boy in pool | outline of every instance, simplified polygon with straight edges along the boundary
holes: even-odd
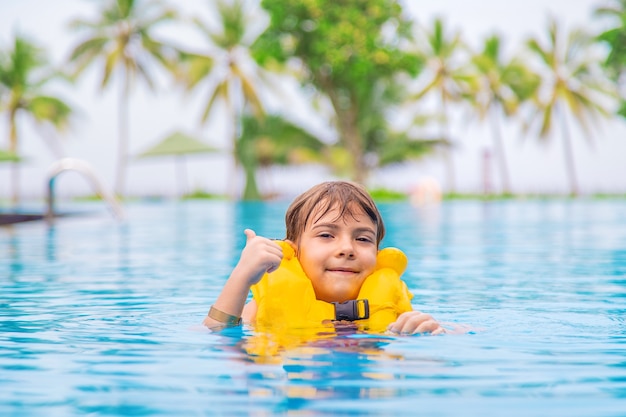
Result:
[[[329,303],[341,303],[356,299],[363,284],[376,268],[379,245],[384,236],[385,230],[383,220],[372,198],[361,185],[345,181],[330,181],[316,185],[296,198],[286,212],[286,242],[294,251],[304,273],[312,285],[316,299]],[[250,289],[266,275],[279,269],[284,253],[283,248],[274,240],[260,236],[250,229],[245,229],[247,240],[238,262],[204,321],[204,325],[210,328],[218,328],[256,322],[258,307],[256,297],[246,304]],[[388,331],[399,334],[431,333],[438,334],[446,332],[430,315],[417,311],[405,311],[386,327]]]

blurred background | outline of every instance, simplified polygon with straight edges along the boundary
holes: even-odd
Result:
[[[429,185],[448,195],[626,195],[626,129],[623,114],[622,72],[626,65],[626,2],[622,0],[528,0],[520,4],[490,0],[468,2],[463,0],[349,1],[338,5],[331,1],[266,0],[155,1],[24,0],[0,3],[0,148],[6,161],[0,163],[0,201],[5,205],[43,198],[54,162],[69,156],[87,162],[105,185],[122,197],[224,196],[239,199],[265,199],[293,195],[324,179],[343,178],[364,182],[370,188],[406,195]],[[69,172],[56,188],[62,197],[83,197],[95,194],[86,179]]]

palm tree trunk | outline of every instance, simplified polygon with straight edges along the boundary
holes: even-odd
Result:
[[[239,134],[239,116],[235,110],[235,106],[230,107],[230,112],[232,115],[232,137],[231,141],[232,147],[231,154],[232,158],[231,165],[231,175],[229,175],[227,189],[228,187],[228,194],[231,200],[237,200],[237,177],[239,169],[239,160],[237,146],[239,146],[238,142]]]
[[[495,109],[491,109],[492,115],[491,114],[492,123],[492,131],[494,143],[494,148],[495,148],[499,166],[502,183],[502,190],[503,194],[510,194],[511,192],[510,179],[508,170],[508,166],[504,149],[504,145],[500,128],[498,116],[499,116]]]
[[[347,147],[351,154],[353,159],[353,180],[361,184],[365,184],[367,177],[367,169],[364,160],[364,153],[362,143],[363,141],[356,125],[356,120],[352,121],[354,122],[340,123],[342,134],[346,142]],[[341,115],[339,119],[344,119]]]
[[[122,88],[120,92],[118,110],[119,108],[118,117],[118,161],[116,183],[116,192],[120,198],[123,198],[125,194],[125,186],[127,162],[128,150],[128,112],[129,82],[127,78],[125,78],[125,83],[122,84]]]
[[[352,157],[352,179],[356,182],[364,184],[367,179],[367,169],[365,162],[363,144],[363,139],[357,127],[358,103],[352,98],[350,102],[350,106],[347,110],[338,96],[337,90],[330,79],[325,74],[313,74],[316,81],[322,86],[322,90],[328,95],[337,118],[338,129],[341,137]]]
[[[570,134],[565,113],[559,108],[554,111],[558,111],[561,121],[561,126],[562,130],[565,161],[570,185],[570,195],[574,197],[579,196],[579,190],[572,146]]]
[[[446,172],[446,176],[448,188],[448,192],[453,194],[456,193],[455,168],[453,160],[452,155],[451,149],[444,149],[444,159]],[[449,139],[445,133],[441,133],[443,138]]]
[[[449,135],[447,108],[447,102],[442,92],[441,104],[441,108],[443,120],[440,127],[441,129],[441,138],[449,142],[450,146],[444,150],[444,158],[446,169],[446,177],[448,185],[448,192],[454,194],[456,191],[456,178],[455,168],[452,156],[452,139]]]
[[[20,198],[19,185],[20,187],[19,162],[11,162],[11,173],[12,195],[12,201],[13,205],[18,205]],[[9,151],[17,155],[17,137],[16,112],[14,111],[9,114]]]
[[[256,201],[261,200],[261,195],[258,189],[256,179],[256,166],[249,164],[245,164],[243,167],[245,175],[245,186],[242,198],[245,201]]]
[[[346,146],[352,157],[352,180],[363,185],[367,179],[367,168],[364,159],[363,140],[357,126],[357,116],[358,110],[357,106],[353,101],[351,106],[347,109],[343,109],[337,98],[331,95],[331,101],[338,119],[338,127],[342,138],[345,142]]]

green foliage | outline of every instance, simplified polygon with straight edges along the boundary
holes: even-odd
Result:
[[[593,44],[593,38],[582,30],[572,30],[564,37],[555,19],[550,19],[548,26],[548,43],[543,43],[533,37],[526,42],[527,47],[543,66],[546,73],[542,81],[543,96],[539,97],[535,115],[540,124],[539,134],[542,139],[548,138],[554,129],[555,121],[560,121],[560,130],[565,147],[564,155],[570,184],[571,195],[578,195],[578,186],[570,136],[566,120],[561,112],[568,112],[586,134],[590,134],[591,122],[597,122],[598,116],[605,117],[611,115],[605,104],[615,97],[614,89],[599,70],[601,62],[589,51]]]
[[[293,123],[278,115],[272,114],[260,120],[245,114],[242,121],[242,132],[237,144],[240,159],[245,165],[263,166],[297,164],[310,161],[312,156],[308,151],[312,151],[319,155],[325,145],[320,139]],[[316,159],[318,163],[321,158]]]
[[[154,88],[154,78],[147,63],[151,60],[155,60],[167,68],[171,66],[168,56],[176,49],[153,38],[151,34],[156,26],[164,22],[174,20],[177,15],[172,9],[167,8],[159,1],[138,2],[131,0],[108,0],[102,3],[100,12],[95,20],[78,19],[71,21],[69,27],[74,30],[87,33],[86,38],[72,48],[69,60],[73,67],[75,77],[81,75],[85,69],[98,61],[102,62],[102,70],[101,88],[107,88],[113,72],[120,67],[125,73],[124,87],[127,93],[136,78],[143,79],[150,88]]]
[[[409,197],[404,193],[388,189],[382,188],[375,188],[377,189],[368,190],[373,199],[378,202],[406,201]]]
[[[427,95],[431,95],[438,99],[439,124],[440,136],[451,145],[444,152],[446,167],[446,173],[449,190],[454,191],[456,187],[455,170],[452,155],[454,148],[449,126],[449,103],[474,102],[473,87],[475,79],[467,67],[467,47],[463,40],[459,31],[449,32],[441,19],[435,19],[431,28],[424,29],[420,49],[426,60],[426,69],[421,78],[425,80],[422,88],[411,97],[416,101],[423,99]]]
[[[218,30],[212,30],[208,23],[197,18],[193,19],[194,28],[204,37],[206,44],[200,53],[178,50],[179,65],[176,73],[179,81],[189,90],[195,89],[202,83],[210,86],[208,97],[202,115],[202,122],[207,121],[217,102],[224,102],[229,113],[233,126],[237,124],[238,119],[242,117],[243,107],[248,107],[259,119],[264,116],[265,110],[260,97],[260,90],[263,78],[261,68],[251,59],[249,51],[249,39],[253,37],[251,30],[253,20],[261,10],[246,8],[245,2],[240,0],[219,0],[209,5],[215,6],[220,25]]]
[[[504,59],[501,44],[501,38],[495,34],[486,39],[482,52],[474,55],[471,60],[478,83],[474,84],[478,97],[476,102],[481,115],[486,115],[491,108],[498,107],[508,116],[515,114],[522,103],[535,95],[541,82],[540,76],[531,70],[521,59],[516,57],[510,60]]]
[[[417,160],[421,159],[427,155],[430,155],[435,148],[448,146],[448,142],[444,139],[412,139],[404,135],[396,135],[389,138],[379,149],[377,153],[379,159],[378,166],[384,166],[404,162],[408,160]]]
[[[29,40],[22,36],[18,35],[14,40],[13,49],[9,51],[2,51],[0,54],[0,82],[3,88],[8,91],[17,87],[23,89],[32,84],[31,78],[34,71],[47,63],[42,49]]]
[[[0,94],[0,110],[6,111],[8,123],[8,130],[9,152],[17,154],[19,139],[18,121],[22,119],[23,115],[40,125],[49,124],[59,131],[67,127],[73,110],[63,99],[47,94],[45,90],[51,81],[60,78],[60,74],[51,67],[43,50],[31,41],[20,35],[15,35],[12,51],[0,51]],[[19,200],[19,189],[18,176],[14,174],[12,183],[13,195],[12,199],[16,204]],[[17,165],[13,172],[17,173]]]
[[[271,20],[269,28],[259,39],[255,46],[256,55],[260,62],[270,59],[285,61],[289,58],[296,57],[302,59],[310,73],[309,81],[324,90],[324,83],[329,82],[337,86],[343,86],[351,92],[367,88],[363,81],[377,81],[384,73],[393,74],[399,71],[406,71],[415,75],[419,69],[419,60],[404,53],[398,47],[400,40],[408,34],[411,23],[404,18],[399,4],[392,0],[349,0],[338,2],[330,0],[263,0],[262,5],[270,14]]]
[[[405,19],[398,2],[390,0],[346,0],[339,2],[328,0],[263,0],[262,5],[270,14],[270,25],[253,46],[254,57],[261,63],[294,61],[301,64],[302,82],[327,97],[334,109],[336,125],[340,135],[339,143],[350,153],[351,176],[358,181],[364,180],[367,167],[365,159],[368,149],[376,148],[386,128],[382,122],[385,107],[381,98],[400,73],[416,76],[422,65],[422,59],[416,54],[405,51],[401,47],[411,31],[411,22]]]
[[[503,140],[499,122],[502,117],[511,117],[517,114],[522,104],[535,96],[540,84],[540,76],[535,73],[519,58],[505,59],[501,46],[501,38],[495,34],[485,40],[482,52],[472,56],[471,62],[476,82],[472,83],[475,99],[472,100],[481,118],[488,118],[491,123],[493,142],[500,173],[504,193],[509,193],[511,188]]]
[[[428,78],[424,87],[412,97],[417,100],[430,93],[434,93],[441,99],[442,114],[445,110],[446,104],[450,102],[457,102],[467,99],[471,99],[472,85],[474,78],[468,70],[465,54],[467,47],[463,40],[459,31],[448,32],[444,22],[440,19],[435,19],[431,28],[426,29],[420,50],[426,61],[428,72],[424,72],[424,76]]]
[[[119,126],[116,190],[118,195],[122,196],[125,179],[129,145],[128,110],[129,95],[137,79],[143,80],[150,89],[155,89],[155,80],[150,63],[156,62],[166,69],[172,70],[173,66],[172,57],[177,49],[153,38],[152,33],[156,26],[176,18],[176,13],[163,5],[160,1],[108,0],[99,3],[101,8],[96,18],[92,20],[78,19],[70,22],[70,28],[86,34],[78,44],[73,47],[69,60],[73,78],[78,77],[83,74],[86,68],[97,65],[101,67],[102,76],[99,87],[104,90],[109,84],[115,71],[119,71],[123,76],[118,80],[121,84],[121,104],[118,108]]]
[[[571,112],[575,119],[586,133],[590,133],[590,123],[594,121],[597,116],[608,116],[609,112],[605,104],[606,100],[599,99],[614,99],[614,92],[598,70],[600,62],[590,52],[593,40],[591,36],[581,30],[575,30],[568,33],[565,38],[562,34],[556,20],[551,20],[548,25],[548,40],[547,44],[541,42],[536,38],[530,38],[526,44],[528,49],[539,61],[547,72],[542,80],[542,84],[544,96],[538,108],[537,114],[542,121],[539,132],[542,137],[546,137],[553,130],[554,111],[559,103]]]
[[[68,128],[69,118],[72,113],[72,108],[65,102],[57,97],[45,96],[39,96],[37,97],[33,97],[29,104],[25,106],[30,112],[35,120],[39,122],[48,122],[55,126],[59,131]]]
[[[625,118],[626,118],[626,101],[624,100],[623,99],[620,103],[619,108],[617,112],[617,114]]]
[[[594,15],[611,22],[613,26],[597,35],[596,39],[600,42],[606,44],[610,49],[604,64],[612,76],[616,79],[626,70],[626,0],[611,0],[606,4],[595,9]]]
[[[195,199],[204,200],[221,200],[225,199],[225,197],[221,195],[212,194],[202,190],[196,190],[183,196],[183,199],[191,200]]]
[[[190,90],[210,85],[202,117],[205,122],[218,100],[230,107],[235,155],[246,171],[245,197],[259,198],[255,176],[256,169],[278,164],[321,163],[331,166],[337,175],[363,181],[368,170],[426,156],[436,148],[450,145],[446,104],[468,101],[484,117],[494,108],[508,116],[516,115],[523,102],[533,99],[537,105],[536,121],[543,139],[557,126],[556,112],[567,108],[586,132],[597,117],[608,115],[605,98],[612,98],[616,85],[603,83],[603,74],[596,73],[592,54],[587,52],[591,41],[597,41],[610,48],[603,69],[619,84],[626,75],[626,0],[609,0],[594,12],[610,23],[605,31],[592,38],[574,30],[566,40],[558,33],[555,20],[549,23],[547,44],[533,38],[525,45],[543,65],[542,77],[530,70],[526,59],[503,60],[501,37],[487,37],[482,50],[470,58],[460,32],[448,32],[443,20],[435,19],[419,45],[414,42],[414,23],[408,20],[398,0],[261,0],[270,20],[266,30],[258,37],[250,29],[258,27],[259,14],[244,0],[221,0],[208,2],[219,21],[216,29],[196,18],[190,21],[205,38],[206,49],[183,50],[153,36],[155,26],[181,17],[161,1],[107,0],[98,3],[99,13],[92,19],[74,20],[70,26],[85,35],[71,50],[71,68],[75,76],[97,63],[101,70],[100,87],[108,87],[116,70],[121,70],[124,95],[129,92],[134,80],[141,79],[151,88],[155,87],[154,62],[167,69]],[[49,123],[59,131],[67,127],[73,110],[65,101],[44,93],[49,80],[60,76],[49,67],[42,49],[18,35],[11,51],[0,51],[0,110],[10,115],[9,138],[11,148],[17,149],[18,131],[16,114],[26,114],[36,123]],[[288,61],[315,99],[321,96],[332,104],[339,141],[329,147],[301,128],[275,115],[266,115],[260,96],[266,85],[263,68],[281,69]],[[408,100],[418,101],[431,92],[442,98],[440,138],[418,138],[390,128],[389,116]],[[421,75],[426,77],[421,90],[407,98],[408,86]],[[619,114],[626,117],[626,102],[623,94]],[[126,141],[121,123],[120,142]],[[452,192],[447,198],[459,197]],[[429,69],[421,72],[426,62]]]
[[[601,43],[609,47],[609,52],[604,63],[604,66],[609,76],[619,84],[623,84],[622,82],[626,74],[626,0],[612,0],[605,5],[601,6],[594,10],[594,15],[611,22],[612,27],[597,35],[596,40]],[[620,91],[620,105],[616,114],[626,118],[626,91]]]
[[[460,193],[445,193],[442,198],[447,201],[462,200],[474,200],[495,201],[512,199],[517,198],[514,194],[508,193],[503,193],[478,194]]]
[[[242,121],[242,134],[236,143],[235,152],[236,156],[243,166],[246,176],[246,183],[243,196],[243,200],[259,200],[261,196],[257,188],[255,174],[258,167],[267,167],[273,165],[283,165],[322,161],[321,152],[326,145],[313,135],[298,126],[278,115],[268,115],[261,120],[245,114]]]

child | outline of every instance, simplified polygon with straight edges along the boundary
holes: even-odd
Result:
[[[311,283],[315,299],[314,303],[335,305],[337,316],[330,319],[343,320],[346,316],[339,314],[341,302],[355,310],[357,316],[347,320],[363,318],[364,306],[361,300],[349,303],[358,297],[362,286],[378,268],[379,245],[384,236],[385,230],[382,218],[372,198],[361,185],[344,181],[329,181],[315,186],[295,199],[286,212],[286,238],[284,242],[279,242],[257,235],[250,229],[244,230],[247,240],[239,261],[204,321],[204,325],[210,328],[220,328],[255,322],[259,309],[256,284],[276,271],[285,268],[280,264],[287,251],[295,256],[296,267]],[[402,313],[393,315],[385,324],[388,331],[399,334],[429,333],[434,334],[445,333],[444,329],[431,316],[411,309],[409,302],[405,301]],[[245,304],[252,286],[255,297]],[[411,295],[402,282],[410,301]]]

